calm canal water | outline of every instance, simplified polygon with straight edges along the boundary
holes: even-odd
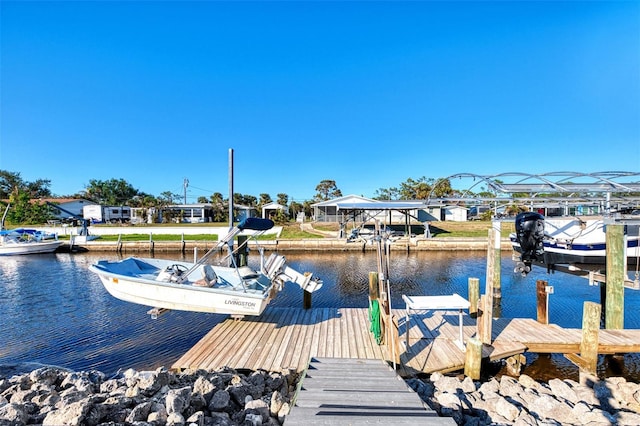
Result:
[[[171,365],[225,316],[219,315],[172,311],[153,321],[145,312],[150,308],[120,301],[109,295],[96,276],[88,271],[88,266],[100,259],[117,259],[115,254],[61,254],[6,257],[0,257],[0,364],[32,362],[62,366],[76,371],[94,369],[110,374],[129,367],[141,370]],[[458,293],[466,298],[468,277],[479,277],[483,290],[485,279],[485,252],[419,252],[407,254],[392,252],[391,260],[392,306],[402,308],[401,294],[430,295]],[[556,289],[549,302],[550,321],[564,327],[581,328],[583,305],[585,301],[599,302],[599,287],[589,285],[586,279],[557,273],[550,275],[538,268],[525,278],[513,273],[513,262],[508,254],[502,258],[502,317],[536,317],[535,284],[538,279],[545,279]],[[313,307],[368,307],[368,273],[376,269],[376,253],[344,252],[286,253],[289,265],[300,271],[310,271],[324,279],[324,287],[313,295]],[[577,369],[560,355],[540,356],[530,354],[524,372],[543,381],[554,377],[578,379]],[[598,372],[603,375],[620,375],[640,383],[640,354],[621,357],[614,363],[601,360]],[[640,291],[625,290],[625,328],[640,328]],[[302,293],[297,286],[289,286],[272,302],[272,306],[301,307]],[[251,253],[250,263],[258,262],[258,253]],[[179,254],[164,254],[157,257],[176,258]]]

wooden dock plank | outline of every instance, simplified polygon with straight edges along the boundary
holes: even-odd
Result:
[[[308,356],[309,361],[311,357],[318,356],[318,352],[320,343],[321,327],[322,322],[324,317],[324,313],[327,309],[314,309],[316,312],[316,322],[314,322],[312,337],[312,341],[310,345],[309,358]],[[306,368],[306,363],[304,367]]]
[[[274,357],[265,364],[265,369],[272,370],[281,366],[285,368],[290,366],[283,362],[287,352],[290,352],[289,347],[290,346],[295,350],[296,344],[295,346],[296,341],[292,339],[294,331],[300,327],[298,324],[299,319],[304,313],[298,309],[293,310],[293,315],[287,323],[283,323],[281,327],[283,335],[281,339],[278,339],[279,343],[275,347],[277,350]],[[285,324],[291,324],[286,327]],[[294,344],[291,344],[292,340]]]
[[[226,336],[230,335],[231,331],[234,327],[233,321],[226,320],[218,327],[214,327],[211,332],[204,339],[207,343],[206,347],[203,347],[194,353],[194,359],[190,365],[195,366],[209,363],[212,357],[218,354],[225,347],[218,342],[223,342],[227,340]]]
[[[309,360],[309,353],[310,345],[306,342],[310,342],[310,338],[307,338],[307,333],[312,333],[313,325],[311,319],[313,315],[313,311],[310,309],[304,309],[300,318],[298,326],[296,327],[297,331],[292,337],[292,350],[287,351],[287,353],[284,362],[289,367],[297,370],[300,363],[300,359],[306,352],[305,359],[305,364],[308,364]]]
[[[240,352],[233,360],[235,365],[247,365],[250,358],[265,335],[270,327],[270,323],[274,317],[272,313],[266,313],[263,317],[261,322],[260,318],[255,319],[251,324],[252,331],[248,333],[247,340],[249,344],[244,351]]]
[[[282,315],[278,316],[273,329],[269,336],[268,340],[266,341],[264,350],[257,359],[255,364],[257,368],[262,368],[268,370],[273,364],[273,360],[276,356],[281,346],[282,341],[286,332],[289,327],[284,327],[284,325],[290,322],[292,317],[294,316],[297,310],[285,310]]]
[[[369,318],[369,314],[367,310],[358,310],[356,314],[360,324],[364,327],[365,332],[363,336],[364,354],[361,358],[377,358],[374,349],[374,345],[377,346],[377,342],[375,342],[375,338],[370,330],[371,330],[371,323]]]
[[[267,344],[270,338],[271,334],[276,328],[277,317],[283,313],[278,310],[267,310],[266,315],[264,314],[263,326],[264,328],[261,336],[258,340],[254,342],[253,350],[249,351],[250,355],[246,362],[246,368],[256,369],[255,366],[258,365],[258,360],[268,349]],[[223,364],[221,360],[218,365]]]
[[[241,321],[235,321],[236,327],[233,331],[233,336],[231,337],[231,344],[225,346],[223,351],[227,353],[223,356],[228,360],[228,366],[233,367],[238,365],[242,365],[242,357],[246,354],[252,352],[252,347],[255,343],[256,337],[261,330],[261,324],[253,318]]]

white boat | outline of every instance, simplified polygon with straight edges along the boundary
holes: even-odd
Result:
[[[262,250],[259,270],[254,270],[246,266],[237,267],[231,255],[232,266],[223,266],[208,264],[207,260],[224,246],[232,242],[234,237],[244,230],[251,230],[263,232],[273,226],[273,221],[266,219],[249,218],[245,220],[235,227],[213,248],[195,263],[163,259],[130,257],[119,261],[110,261],[102,260],[90,266],[89,270],[97,274],[108,292],[113,296],[125,301],[160,309],[229,314],[236,316],[259,316],[269,303],[287,283],[297,284],[304,290],[311,293],[322,287],[322,282],[310,273],[300,273],[285,265],[284,256],[273,253],[265,260]],[[151,310],[152,315],[158,310]]]
[[[37,230],[20,228],[12,230],[4,230],[0,231],[0,255],[20,255],[42,253],[52,253],[62,245],[63,241],[58,240],[56,234],[48,234]]]
[[[525,275],[529,273],[533,264],[537,264],[552,269],[554,265],[599,265],[600,269],[606,262],[606,224],[602,218],[579,218],[575,217],[547,218],[538,213],[532,212],[526,212],[518,215],[515,222],[516,232],[510,235],[512,246],[517,255],[515,272]],[[629,223],[626,227],[626,247],[627,265],[637,265],[640,258],[639,235],[640,225]]]

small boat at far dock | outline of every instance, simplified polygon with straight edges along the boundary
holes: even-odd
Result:
[[[207,262],[210,257],[226,245],[232,245],[234,237],[244,230],[252,230],[262,233],[274,226],[270,219],[249,218],[241,222],[235,227],[214,247],[195,263],[163,259],[130,257],[119,261],[110,261],[102,260],[90,266],[89,270],[97,274],[108,292],[118,299],[159,309],[228,314],[240,317],[248,315],[255,316],[261,315],[267,305],[283,288],[286,283],[296,284],[309,293],[316,291],[322,286],[322,282],[310,273],[300,273],[285,265],[285,256],[272,253],[266,260],[262,249],[259,271],[246,266],[237,266],[233,254],[229,256],[230,266],[213,265]],[[154,309],[149,312],[153,317],[158,310]]]
[[[2,218],[0,218],[0,255],[19,255],[45,253],[52,253],[62,245],[63,241],[58,241],[57,234],[52,234],[32,229],[25,229],[21,228],[10,230],[6,230],[4,226],[6,217],[10,208],[10,203],[5,208]]]
[[[20,255],[44,253],[51,253],[57,250],[64,242],[59,240],[55,234],[49,234],[36,230],[19,228],[12,230],[4,230],[0,231],[0,255]]]

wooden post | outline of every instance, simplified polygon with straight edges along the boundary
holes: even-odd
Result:
[[[477,338],[473,337],[468,339],[466,345],[465,360],[464,375],[474,380],[479,380],[481,372],[482,353],[483,343]]]
[[[537,322],[544,324],[549,324],[548,311],[548,294],[546,291],[547,281],[543,280],[537,280],[536,283],[537,307]]]
[[[493,307],[493,300],[488,297],[484,297],[483,318],[483,329],[484,335],[482,339],[482,343],[489,345],[492,343],[492,329]]]
[[[474,278],[470,277],[468,280],[468,294],[470,304],[469,311],[470,317],[475,318],[477,317],[477,310],[479,298],[480,289],[479,284],[479,278]]]
[[[490,345],[492,340],[491,337],[492,330],[491,315],[492,303],[491,299],[484,295],[480,297],[479,304],[479,308],[477,314],[477,335],[479,340],[484,344]]]
[[[493,233],[493,237],[491,241],[493,242],[493,255],[494,259],[493,268],[493,284],[494,292],[493,297],[496,299],[501,299],[502,295],[501,294],[501,222],[497,221],[493,221],[492,224]]]
[[[585,302],[583,310],[582,338],[580,348],[580,354],[582,361],[582,367],[588,374],[596,374],[598,355],[598,342],[601,306],[593,302]]]
[[[395,371],[396,365],[401,363],[400,357],[401,349],[399,331],[399,323],[398,318],[394,315],[392,315],[390,321],[390,342],[388,342],[388,349],[391,349],[391,353],[390,356],[393,360],[393,367]]]
[[[303,309],[310,309],[312,306],[312,293],[305,290],[304,292],[303,290]]]
[[[496,267],[496,258],[494,252],[495,228],[490,228],[488,232],[489,233],[488,240],[487,258],[486,279],[486,283],[485,294],[490,300],[492,302],[494,297],[495,281],[496,273],[493,271]]]
[[[153,253],[154,251],[154,242],[152,237],[152,233],[150,233],[149,236],[149,249],[150,253]]]
[[[605,329],[624,329],[624,282],[626,275],[625,267],[626,261],[624,230],[624,225],[618,224],[606,224],[606,294],[605,317]]]
[[[186,245],[184,237],[184,231],[181,235],[181,253],[185,254]]]
[[[249,236],[243,235],[238,235],[238,249],[237,254],[236,252],[237,257],[236,261],[238,266],[247,266],[248,251],[248,247],[246,243]]]
[[[487,267],[486,274],[485,293],[484,297],[481,297],[480,309],[482,310],[482,314],[479,319],[482,323],[481,329],[482,331],[482,335],[478,334],[482,343],[490,345],[491,344],[493,311],[494,301],[494,283],[496,274],[494,272],[496,260],[494,253],[495,236],[496,230],[492,227],[489,231],[487,257]]]
[[[482,342],[484,342],[484,325],[483,321],[484,309],[484,302],[485,296],[481,295],[478,301],[478,305],[476,313],[476,334],[478,339]]]
[[[379,299],[380,295],[379,290],[379,286],[378,273],[376,272],[370,272],[369,275],[369,297],[370,301],[376,300]]]

